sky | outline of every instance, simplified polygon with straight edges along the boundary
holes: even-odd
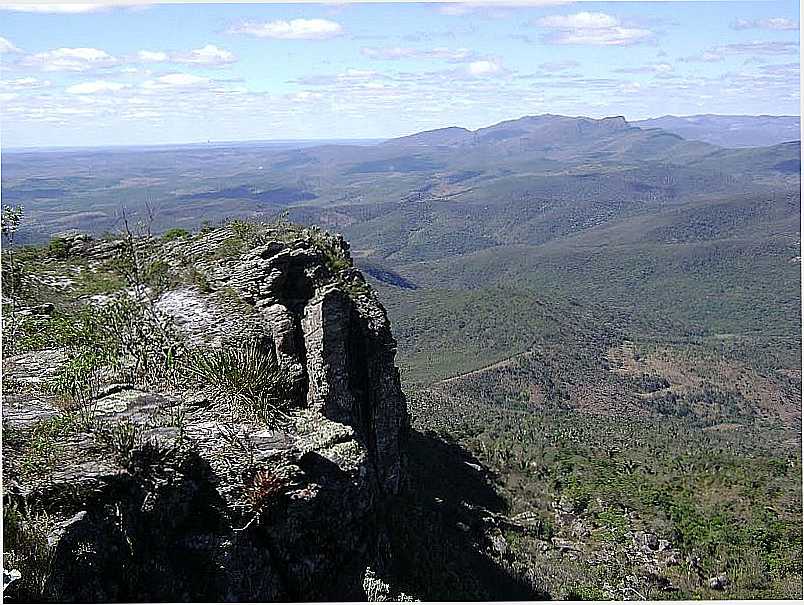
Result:
[[[799,11],[798,1],[646,2],[492,1],[467,3],[187,4],[0,4],[0,142],[3,148],[65,146],[128,145],[279,139],[387,138],[450,125],[474,129],[508,119],[546,113],[600,117],[623,114],[629,120],[700,113],[798,115],[800,110]]]

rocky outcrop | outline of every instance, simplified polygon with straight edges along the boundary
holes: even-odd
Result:
[[[7,459],[5,503],[33,518],[47,511],[51,557],[39,595],[26,594],[22,579],[7,599],[26,600],[36,596],[58,602],[174,601],[365,600],[367,576],[382,572],[386,543],[385,512],[401,489],[408,418],[395,361],[395,344],[384,309],[352,265],[345,241],[313,230],[267,231],[240,252],[226,256],[216,253],[230,235],[223,229],[195,238],[164,243],[158,253],[175,269],[190,266],[205,277],[204,289],[184,282],[154,296],[154,309],[169,320],[184,343],[196,350],[226,349],[253,338],[270,349],[288,381],[293,404],[289,420],[278,427],[233,415],[226,405],[203,390],[131,383],[103,389],[90,410],[65,427],[58,423],[59,464],[33,472],[19,452],[3,447]],[[4,361],[19,388],[4,415],[4,429],[25,435],[32,425],[63,417],[56,396],[35,390],[40,358],[65,363],[57,351],[40,351]],[[89,257],[94,258],[91,244],[82,243]]]

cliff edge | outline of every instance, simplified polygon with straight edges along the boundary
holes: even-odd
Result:
[[[401,489],[408,418],[395,358],[396,347],[384,309],[351,260],[347,243],[341,237],[285,224],[261,225],[237,221],[193,235],[176,229],[160,237],[133,234],[97,240],[69,233],[46,249],[21,251],[4,281],[7,311],[4,315],[3,437],[6,568],[21,572],[3,596],[10,601],[106,602],[111,601],[272,601],[376,599],[382,573],[387,546],[386,511]]]

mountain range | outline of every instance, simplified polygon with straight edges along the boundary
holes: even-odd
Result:
[[[643,128],[660,128],[679,135],[690,140],[697,140],[729,148],[765,146],[789,141],[800,140],[800,116],[770,116],[722,115],[706,114],[704,115],[682,116],[667,115],[657,118],[632,122],[633,125]]]

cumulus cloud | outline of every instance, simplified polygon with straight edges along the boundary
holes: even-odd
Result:
[[[164,62],[168,60],[168,54],[162,51],[158,51],[140,50],[137,54],[138,60],[144,62]]]
[[[325,39],[341,35],[344,31],[342,26],[337,22],[325,19],[309,19],[278,20],[266,22],[245,21],[229,28],[228,33],[250,35],[261,38],[288,39]]]
[[[54,50],[33,54],[24,59],[23,64],[28,66],[37,67],[45,71],[74,71],[79,72],[99,68],[109,67],[117,64],[119,60],[102,50],[93,48],[59,48]]]
[[[538,19],[537,23],[543,27],[561,29],[604,29],[618,26],[618,20],[612,16],[602,13],[581,12],[576,14],[566,15],[556,15],[548,16]]]
[[[492,60],[477,60],[479,61],[474,61],[468,64],[466,69],[469,75],[482,77],[494,75],[502,71],[502,66],[498,61]]]
[[[737,19],[730,26],[736,30],[756,29],[794,31],[799,29],[799,23],[790,19],[779,17],[761,19]]]
[[[170,56],[171,61],[176,63],[215,66],[230,64],[238,60],[232,52],[207,43],[207,46],[184,53],[177,53]]]
[[[18,48],[12,43],[7,39],[3,37],[0,37],[0,54],[13,53],[17,53],[22,51]]]
[[[470,58],[473,53],[467,48],[451,49],[442,47],[429,49],[420,49],[401,47],[365,47],[361,49],[361,53],[365,56],[372,59],[390,60],[407,59],[437,59],[449,61],[464,61]]]
[[[147,81],[142,84],[143,88],[153,90],[159,89],[182,88],[193,88],[202,86],[206,86],[210,84],[210,78],[183,73],[170,73]]]
[[[230,51],[223,49],[211,44],[208,44],[203,47],[185,52],[171,52],[147,50],[140,50],[136,55],[136,61],[143,63],[171,63],[183,65],[193,65],[213,67],[217,67],[227,65],[237,61],[237,57]]]
[[[100,81],[85,82],[73,85],[66,88],[66,92],[70,94],[77,94],[81,95],[86,94],[94,94],[116,92],[124,89],[128,87],[128,85],[116,82],[99,80]]]
[[[546,16],[536,20],[532,24],[552,31],[542,39],[546,42],[554,44],[612,46],[622,46],[636,44],[648,41],[652,38],[653,32],[647,29],[623,26],[617,18],[604,13],[580,12],[575,14]]]

